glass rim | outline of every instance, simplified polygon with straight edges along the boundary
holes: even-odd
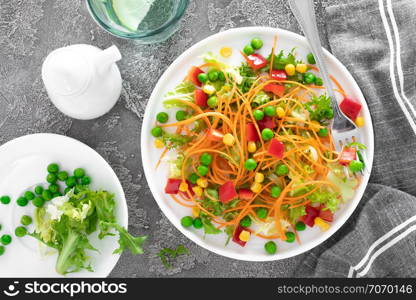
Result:
[[[150,37],[162,32],[167,28],[180,20],[183,15],[184,14],[189,3],[189,0],[180,0],[180,5],[177,10],[173,18],[158,28],[153,30],[151,30],[145,33],[130,33],[121,31],[110,26],[99,17],[94,8],[93,1],[95,0],[87,0],[86,3],[90,14],[97,23],[105,30],[111,34],[121,38],[132,39],[138,39],[143,38]]]

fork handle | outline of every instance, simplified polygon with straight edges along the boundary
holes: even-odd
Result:
[[[337,120],[344,120],[344,116],[340,111],[338,106],[330,77],[324,61],[324,53],[321,44],[317,26],[314,8],[314,4],[313,0],[288,0],[291,9],[302,29],[308,41],[318,66],[320,73],[323,78],[324,85],[331,100],[331,102],[334,112],[334,122]],[[332,125],[336,127],[336,124]]]

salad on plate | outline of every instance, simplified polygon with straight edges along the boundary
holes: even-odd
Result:
[[[161,150],[161,157],[156,166],[166,162],[169,166],[164,192],[180,205],[189,208],[189,213],[181,219],[181,226],[204,230],[204,234],[227,234],[226,245],[231,240],[244,248],[254,236],[264,239],[265,253],[274,254],[278,251],[276,241],[292,243],[301,242],[297,233],[311,227],[317,227],[323,231],[328,230],[342,204],[352,199],[359,184],[365,165],[362,155],[367,146],[354,141],[344,145],[340,153],[336,152],[333,142],[330,125],[334,115],[330,100],[324,92],[323,82],[315,65],[315,60],[311,52],[305,57],[297,57],[296,48],[286,53],[277,49],[275,37],[274,45],[266,57],[257,51],[263,47],[263,40],[254,37],[240,52],[242,59],[241,65],[229,65],[226,60],[236,51],[229,47],[222,47],[218,53],[209,52],[201,57],[201,64],[190,68],[184,80],[164,96],[163,102],[164,110],[155,115],[155,125],[151,130],[155,147]],[[364,126],[365,121],[361,114],[361,104],[348,96],[335,78],[330,76],[341,99],[339,105],[344,114],[360,128]],[[173,113],[176,120],[171,120]]]

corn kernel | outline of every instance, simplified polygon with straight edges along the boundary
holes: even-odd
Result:
[[[181,192],[185,192],[188,191],[188,184],[185,182],[181,182],[180,187],[179,185],[179,189]]]
[[[254,182],[251,186],[250,188],[252,192],[257,193],[259,193],[260,192],[262,188],[262,184],[258,183],[259,182]]]
[[[202,188],[204,188],[208,187],[208,180],[205,178],[199,178],[197,181],[197,185]]]
[[[252,153],[256,152],[257,148],[256,143],[252,141],[248,143],[248,152]]]
[[[165,146],[162,140],[160,139],[155,139],[154,144],[155,147],[159,149],[164,148]]]
[[[323,220],[322,218],[318,217],[314,220],[315,225],[316,225],[323,231],[325,231],[329,229],[330,228],[330,224]]]
[[[292,76],[295,75],[295,66],[292,64],[287,64],[285,67],[285,72],[286,72],[288,76]]]
[[[241,231],[241,232],[239,236],[239,239],[244,242],[247,242],[250,238],[250,232],[245,230]]]
[[[203,189],[199,186],[196,186],[192,187],[193,192],[199,197],[201,197],[203,194]]]
[[[297,64],[296,67],[296,71],[300,73],[305,73],[307,70],[307,65],[305,64]]]
[[[229,58],[232,54],[232,48],[230,47],[222,47],[220,50],[220,55],[227,58],[228,56]]]
[[[280,119],[283,118],[285,115],[285,110],[281,107],[277,107],[276,109],[276,113],[279,119],[280,117]]]
[[[228,146],[230,146],[234,145],[235,141],[235,139],[233,135],[229,133],[228,133],[223,136],[223,143]]]
[[[193,206],[192,209],[192,216],[195,218],[199,217],[200,213],[200,208],[197,206]]]
[[[310,124],[309,125],[310,129],[316,132],[318,132],[320,130],[321,126],[319,122],[315,120],[312,120]]]
[[[257,183],[261,183],[263,182],[265,177],[264,176],[262,173],[258,172],[256,173],[255,174],[255,182]]]
[[[202,89],[204,93],[205,93],[209,95],[211,95],[215,93],[216,91],[215,87],[211,85],[204,85]]]
[[[228,92],[231,91],[231,86],[229,85],[225,85],[220,89],[224,92]]]
[[[357,126],[358,127],[360,128],[364,126],[365,125],[365,121],[363,117],[357,117],[355,121],[355,122]]]

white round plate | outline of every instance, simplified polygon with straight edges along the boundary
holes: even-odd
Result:
[[[309,250],[323,242],[336,232],[348,219],[361,199],[368,181],[373,159],[373,131],[371,117],[364,98],[356,82],[346,68],[332,55],[325,50],[327,64],[330,72],[342,84],[348,96],[357,99],[363,106],[362,113],[366,121],[362,137],[367,147],[367,168],[369,172],[365,173],[360,186],[357,190],[354,199],[345,203],[336,214],[329,230],[322,233],[316,226],[299,233],[302,244],[277,241],[279,251],[274,255],[265,254],[264,247],[265,240],[255,237],[250,240],[244,248],[232,242],[225,246],[227,236],[224,234],[204,236],[203,230],[186,229],[181,226],[180,219],[184,216],[191,214],[190,209],[180,206],[163,192],[168,174],[167,164],[163,164],[156,170],[155,166],[161,152],[153,146],[154,139],[149,132],[155,123],[155,117],[158,112],[164,111],[162,103],[163,95],[174,88],[186,75],[191,66],[203,64],[201,56],[209,51],[218,55],[220,49],[225,46],[233,47],[233,54],[229,59],[220,58],[231,65],[238,65],[244,60],[239,52],[252,38],[257,37],[261,38],[265,44],[259,52],[266,57],[270,53],[274,36],[278,35],[277,50],[288,52],[296,46],[297,57],[305,59],[310,51],[305,38],[297,34],[285,30],[261,27],[244,27],[230,30],[213,35],[199,42],[186,51],[173,62],[160,79],[153,91],[148,103],[144,117],[141,135],[141,147],[143,166],[148,183],[155,199],[163,212],[178,230],[199,245],[213,252],[231,258],[252,261],[268,261],[282,259],[294,256]],[[170,119],[174,121],[174,113],[170,113]]]
[[[16,200],[23,192],[40,184],[45,186],[45,180],[47,173],[47,165],[53,162],[59,163],[61,169],[69,172],[78,167],[82,167],[92,179],[91,188],[107,190],[115,195],[116,205],[116,217],[120,225],[127,228],[128,224],[127,205],[122,187],[116,175],[108,163],[94,150],[88,146],[74,139],[64,136],[53,134],[34,134],[17,138],[5,144],[0,147],[0,195],[9,195],[12,201],[7,205],[1,204],[0,217],[1,229],[0,234],[11,234],[13,241],[6,248],[4,255],[0,257],[0,277],[62,277],[55,270],[57,254],[47,255],[40,253],[37,240],[29,236],[19,238],[14,235],[14,229],[20,225],[20,219],[23,214],[32,216],[35,208],[30,202],[26,207],[21,207],[16,204]],[[67,274],[66,277],[107,277],[119,259],[120,255],[111,253],[118,248],[117,237],[106,237],[102,240],[98,239],[97,234],[91,234],[90,243],[100,252],[88,251],[88,254],[92,257],[91,262],[94,272],[84,271]],[[29,231],[33,231],[33,224],[29,226]]]

